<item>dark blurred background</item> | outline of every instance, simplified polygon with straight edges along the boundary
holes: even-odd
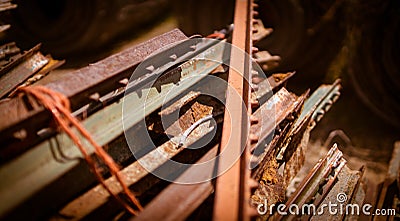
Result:
[[[299,94],[307,88],[314,89],[322,83],[331,83],[337,78],[341,78],[343,86],[342,95],[338,102],[324,118],[312,134],[312,141],[322,143],[332,130],[342,129],[352,141],[342,143],[344,152],[368,164],[375,164],[369,169],[376,170],[376,174],[381,174],[390,158],[394,141],[399,139],[400,117],[400,45],[400,1],[392,0],[259,0],[259,17],[266,27],[274,28],[274,32],[267,38],[257,43],[258,47],[282,58],[280,66],[270,72],[281,72],[297,70],[288,87]],[[233,15],[234,1],[223,0],[217,1],[205,0],[201,1],[189,0],[182,1],[152,0],[109,1],[101,0],[19,0],[14,2],[19,7],[6,13],[6,20],[13,26],[3,37],[4,41],[14,41],[23,49],[28,49],[41,42],[43,51],[59,59],[66,59],[66,64],[60,68],[68,70],[82,67],[178,26],[188,35],[198,34],[207,35],[232,23]]]

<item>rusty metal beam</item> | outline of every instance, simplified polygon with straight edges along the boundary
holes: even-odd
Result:
[[[221,42],[211,48],[217,53],[201,53],[197,56],[204,58],[212,63],[203,62],[199,59],[193,59],[197,62],[187,61],[179,66],[182,72],[177,74],[182,76],[182,82],[174,88],[172,83],[166,85],[161,92],[157,92],[157,89],[153,87],[142,89],[151,91],[149,97],[141,96],[137,93],[130,93],[124,97],[124,102],[116,102],[95,113],[82,121],[83,126],[91,133],[93,138],[101,145],[105,145],[123,133],[123,128],[121,120],[122,116],[121,110],[123,103],[130,105],[132,113],[124,119],[124,128],[127,129],[136,126],[144,117],[160,108],[164,102],[171,101],[209,74],[219,65],[215,60],[220,60],[223,55],[224,48],[224,42]],[[14,160],[6,163],[0,167],[0,176],[7,177],[6,181],[0,184],[0,195],[3,199],[7,199],[9,203],[0,205],[0,212],[8,211],[31,196],[34,192],[44,188],[44,186],[55,180],[68,171],[78,163],[76,159],[80,157],[80,152],[66,135],[61,133],[50,139],[31,149]],[[68,156],[75,159],[64,163],[61,163],[56,160],[51,152],[51,145],[55,140],[59,141],[62,151]],[[146,141],[138,138],[136,144],[139,148]],[[13,188],[22,190],[24,191],[14,191],[18,194],[11,194]],[[145,104],[146,106],[146,113],[140,112]],[[218,87],[218,89],[224,90],[226,88]],[[92,154],[92,148],[87,151]]]
[[[5,45],[0,46],[0,59],[4,59],[10,56],[14,55],[18,53],[20,53],[20,49],[17,47],[15,42],[10,42],[12,43],[3,44]],[[4,60],[0,61],[0,64],[6,63],[5,64],[5,65],[14,60],[12,59],[8,60]],[[0,74],[1,76],[3,72],[2,71],[0,67]],[[4,65],[1,65],[2,66]]]
[[[194,176],[206,180],[205,182],[193,184],[183,184],[175,183],[171,184],[145,207],[145,210],[136,217],[133,221],[156,220],[166,220],[170,221],[181,220],[186,220],[189,215],[212,193],[214,188],[210,179],[211,179],[215,172],[216,168],[215,161],[211,164],[207,164],[207,168],[192,167],[186,170],[177,180],[189,180]],[[216,145],[203,156],[196,164],[204,163],[215,158],[218,152],[219,145]],[[179,202],[177,203],[170,203],[172,202]]]
[[[298,115],[303,106],[304,102],[308,95],[308,92],[299,97],[297,97],[289,92],[284,88],[283,88],[274,95],[274,96],[258,109],[254,114],[256,116],[260,119],[275,119],[264,123],[263,125],[256,124],[251,126],[251,131],[259,136],[259,140],[256,144],[252,145],[251,150],[254,150],[257,157],[257,162],[260,166],[253,172],[253,176],[256,180],[260,179],[260,175],[265,168],[263,168],[269,155],[273,153],[273,152],[277,147],[275,142],[268,143],[268,138],[272,139],[273,133],[275,131],[276,127],[280,125],[286,118],[290,119],[290,115]],[[282,133],[279,135],[286,135]],[[292,119],[293,122],[296,119]]]
[[[293,195],[289,198],[285,204],[285,208],[283,212],[286,212],[289,216],[283,216],[282,213],[277,213],[272,216],[273,220],[293,220],[296,218],[294,214],[291,214],[287,213],[290,206],[291,205],[297,205],[300,207],[307,203],[318,201],[317,203],[321,202],[329,192],[329,190],[332,186],[338,175],[342,170],[346,163],[346,161],[343,157],[342,152],[338,149],[336,143],[329,151],[324,158],[319,161],[304,179]],[[315,196],[320,192],[322,193],[322,197],[316,199]],[[319,204],[315,205],[317,208]],[[326,189],[322,188],[326,187]]]
[[[251,98],[258,101],[260,106],[264,104],[271,96],[284,86],[289,79],[296,73],[294,72],[289,72],[287,73],[276,73],[271,75],[271,76],[264,80],[254,86],[257,90],[251,94]]]
[[[213,220],[249,220],[248,211],[250,209],[248,200],[250,196],[247,184],[250,176],[246,167],[249,156],[248,150],[243,150],[247,145],[247,134],[249,131],[249,122],[247,122],[247,107],[250,101],[249,82],[250,76],[251,62],[248,56],[251,52],[252,42],[251,34],[252,10],[253,5],[251,0],[237,0],[235,8],[234,25],[234,29],[232,37],[232,45],[242,50],[232,48],[230,62],[231,67],[228,75],[228,89],[226,93],[226,104],[220,148],[221,153],[218,164],[218,173],[223,173],[216,181],[216,191],[213,215]]]
[[[143,157],[140,162],[136,161],[120,171],[121,175],[125,177],[125,181],[126,185],[131,186],[138,182],[151,172],[148,171],[149,167],[148,165],[145,169],[142,164],[150,165],[152,171],[166,166],[162,166],[166,161],[158,161],[154,159],[165,159],[165,157],[169,159],[177,155],[182,152],[185,148],[178,148],[177,144],[171,141],[168,141],[153,151]],[[110,196],[108,192],[99,184],[72,201],[63,208],[61,209],[60,214],[66,217],[71,217],[71,220],[80,220],[107,202]],[[122,192],[120,185],[116,181],[114,177],[111,177],[106,180],[107,185],[111,188],[113,192],[118,194]],[[208,133],[198,135],[198,137],[193,136],[188,139],[188,147],[204,137],[211,132],[206,132]],[[171,175],[172,174],[177,171],[170,170]],[[152,210],[153,214],[154,210]]]
[[[2,12],[8,10],[17,8],[17,5],[16,4],[12,4],[11,1],[12,0],[4,0],[6,1],[1,1],[0,4],[0,12]]]
[[[39,52],[40,46],[38,45],[33,48],[25,53],[12,65],[10,64],[2,69],[8,69],[6,73],[0,75],[0,98],[3,98],[20,84],[24,82],[28,78],[34,74],[48,63],[49,60]]]
[[[329,85],[321,85],[306,101],[303,109],[299,117],[291,129],[290,136],[286,139],[284,144],[282,145],[277,157],[278,160],[283,160],[284,158],[288,158],[295,149],[302,138],[303,134],[307,127],[311,126],[310,131],[316,124],[330,108],[333,103],[336,102],[340,95],[340,88],[341,90],[340,80],[336,80],[333,84]]]
[[[391,159],[389,163],[389,167],[385,179],[381,184],[381,186],[378,197],[375,207],[377,209],[391,209],[395,209],[394,196],[399,193],[400,187],[400,141],[397,141],[394,145],[394,147]],[[384,216],[374,216],[372,220],[391,220]],[[397,188],[397,193],[395,192]]]
[[[40,82],[40,84],[51,89],[62,93],[69,98],[73,111],[92,101],[90,95],[97,93],[102,96],[122,86],[119,82],[125,78],[129,78],[137,66],[148,56],[157,50],[170,44],[188,39],[179,29],[176,29],[156,37],[150,40],[109,57],[96,63],[75,71],[64,74],[57,79],[45,78]],[[12,99],[0,101],[0,114],[4,120],[0,121],[0,142],[9,148],[24,149],[28,147],[39,143],[41,138],[36,134],[39,130],[43,129],[44,125],[48,125],[51,119],[51,114],[40,106],[32,109],[27,106],[22,98],[17,97]],[[26,138],[21,140],[14,137],[15,132],[25,130]],[[191,50],[188,45],[188,50],[193,51]],[[165,62],[169,62],[167,58]],[[180,52],[185,54],[185,51]]]
[[[211,48],[216,53],[209,53],[205,52],[197,55],[210,62],[203,62],[199,59],[194,58],[194,61],[187,61],[179,66],[181,72],[174,73],[179,76],[182,76],[180,84],[176,86],[173,83],[165,84],[162,91],[158,92],[156,88],[148,86],[139,91],[145,92],[150,91],[148,96],[141,96],[137,93],[130,93],[124,97],[124,102],[115,102],[109,105],[82,121],[82,125],[90,132],[95,140],[102,146],[107,144],[117,137],[123,134],[123,128],[127,129],[136,128],[142,119],[160,108],[164,102],[172,102],[175,98],[182,94],[203,79],[216,68],[220,65],[216,60],[221,60],[225,47],[223,41]],[[21,155],[12,161],[6,163],[0,167],[0,176],[8,178],[0,184],[0,197],[4,199],[10,199],[8,204],[2,204],[0,207],[0,212],[4,213],[26,200],[36,192],[42,189],[47,185],[53,182],[76,165],[80,156],[80,152],[66,135],[61,133],[56,136],[45,141]],[[63,153],[73,159],[66,162],[59,162],[53,155],[51,146],[57,141]],[[208,85],[218,89],[217,93],[224,94],[225,87],[221,87],[220,81],[213,82],[208,81],[208,84],[200,83],[207,92]],[[130,114],[124,118],[124,128],[121,121],[122,115],[121,111],[123,104],[132,107]],[[148,144],[142,139],[137,139],[133,148],[143,148]],[[144,106],[146,106],[146,112],[142,112]],[[92,153],[93,149],[88,149],[88,153]],[[201,92],[203,87],[196,88]],[[136,133],[131,136],[141,136]],[[20,191],[11,190],[15,188]],[[174,78],[177,76],[169,76]],[[218,83],[218,87],[214,86]]]
[[[38,52],[41,46],[42,45],[38,44],[31,49],[21,54],[18,54],[19,50],[20,49],[15,49],[17,54],[12,57],[11,61],[8,61],[5,65],[0,68],[0,76],[2,76],[22,62],[26,60],[26,59],[30,57],[37,52]],[[16,46],[11,43],[11,45],[8,45],[14,48]]]
[[[178,143],[175,141],[169,140],[122,170],[121,174],[127,177],[125,183],[131,186],[143,179],[152,171],[161,170],[166,171],[170,174],[176,173],[180,168],[170,168],[171,165],[166,162],[167,159],[171,159],[185,150],[185,148],[179,148]],[[72,217],[75,219],[81,219],[107,202],[109,199],[109,195],[105,189],[100,185],[98,185],[71,202],[60,211],[63,216]],[[184,122],[188,124],[184,129],[193,124],[195,119],[188,120],[187,116],[201,116],[209,113],[212,109],[217,108],[218,104],[209,106],[197,103],[193,103],[190,110],[181,115],[178,122]],[[211,166],[206,168],[202,167],[201,172],[195,166],[191,171],[189,167],[183,176],[178,177],[175,181],[178,182],[188,176],[194,176],[198,179],[202,179],[203,175],[205,180],[211,180],[215,166],[209,165]],[[190,150],[190,146],[203,139],[207,140],[213,130],[214,126],[211,128],[205,129],[197,128],[195,133],[187,137],[185,144]],[[111,187],[112,191],[119,194],[122,190],[114,178],[110,178],[105,181],[109,187]],[[215,146],[212,151],[205,155],[199,163],[207,161],[214,157],[218,148]],[[147,213],[149,213],[143,217],[153,216],[156,220],[156,215],[153,209],[149,208]],[[172,125],[164,131],[174,130],[179,131],[174,125]],[[217,123],[222,117],[215,116]],[[178,185],[174,189],[182,187],[182,185]],[[202,185],[200,192],[206,191],[204,190]],[[202,106],[204,108],[198,108],[198,106]],[[194,173],[192,170],[198,171]],[[134,174],[133,176],[129,174]],[[201,201],[196,202],[201,203]]]

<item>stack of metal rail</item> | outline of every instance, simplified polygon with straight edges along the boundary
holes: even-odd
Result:
[[[13,94],[13,93],[17,86],[27,86],[40,79],[56,68],[62,65],[65,61],[54,60],[50,55],[44,56],[40,51],[40,44],[27,51],[21,52],[20,48],[18,48],[15,42],[8,42],[0,46],[0,98],[3,99]],[[0,2],[0,12],[14,9],[18,6],[9,0],[5,0]],[[4,34],[11,26],[0,21],[0,34]]]
[[[214,218],[223,220],[230,216],[237,220],[287,218],[275,213],[256,214],[256,210],[266,199],[270,204],[287,203],[313,203],[317,206],[332,197],[346,185],[347,203],[355,201],[360,204],[363,200],[361,184],[362,170],[354,172],[347,169],[341,152],[335,147],[319,162],[292,196],[287,201],[286,190],[304,163],[310,132],[339,97],[340,81],[321,86],[309,96],[309,90],[299,96],[289,91],[283,86],[294,73],[278,73],[263,77],[257,62],[266,70],[280,59],[265,52],[256,52],[251,46],[252,41],[265,36],[269,31],[252,18],[254,9],[251,1],[247,1],[245,7],[237,6],[237,16],[232,34],[230,29],[223,30],[216,35],[219,39],[189,38],[176,29],[78,70],[35,78],[45,69],[47,74],[51,68],[42,67],[50,61],[37,63],[31,56],[38,55],[37,49],[24,53],[24,62],[2,71],[0,83],[13,79],[12,84],[4,83],[0,105],[1,157],[0,176],[0,217],[7,219],[32,219],[77,220],[81,219],[122,220],[131,218],[97,181],[87,166],[80,152],[66,134],[58,131],[53,123],[51,112],[24,94],[17,96],[12,92],[16,87],[30,83],[41,85],[66,95],[71,103],[72,113],[119,165],[125,182],[136,194],[145,209],[134,219],[141,220],[174,220]],[[229,66],[241,68],[246,75],[242,76],[243,106],[232,106],[232,95],[228,92],[235,72]],[[213,177],[232,156],[217,156],[225,149],[239,144],[239,158],[228,171],[217,177]],[[104,165],[99,164],[107,184],[115,194],[122,194],[122,189]],[[243,57],[242,63],[232,56],[234,50],[225,43],[229,41],[253,56]],[[200,169],[194,166],[217,158],[212,164]],[[172,167],[167,160],[172,160],[189,166]],[[227,114],[227,109],[234,108],[242,110],[237,119],[235,111]],[[245,43],[240,47],[240,33],[246,33]],[[237,139],[239,143],[229,143],[225,137]],[[237,195],[229,202],[224,201],[230,194]],[[189,185],[185,180],[202,180]],[[240,27],[240,19],[246,20],[246,26]],[[238,183],[234,189],[229,188],[230,183]],[[171,116],[176,116],[175,120],[164,122]],[[237,209],[225,207],[233,203]],[[93,153],[93,149],[87,148],[88,153]],[[225,213],[216,212],[225,208]],[[226,123],[233,123],[227,129]]]

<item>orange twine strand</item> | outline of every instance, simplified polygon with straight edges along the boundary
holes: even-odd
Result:
[[[225,38],[225,34],[217,32],[215,33],[210,34],[205,38],[223,39]]]
[[[120,175],[118,166],[103,148],[95,142],[89,133],[71,113],[70,108],[70,103],[66,96],[58,92],[54,91],[42,86],[32,86],[30,87],[24,87],[18,88],[18,92],[24,93],[33,97],[43,105],[46,109],[50,110],[59,128],[67,134],[80,150],[93,173],[104,188],[128,211],[133,215],[137,215],[138,211],[134,209],[119,196],[111,191],[110,187],[108,187],[96,164],[90,156],[84,147],[78,136],[74,134],[69,125],[72,124],[79,132],[94,147],[95,153],[107,166],[110,170],[111,174],[116,178],[125,193],[133,204],[142,212],[143,208],[140,203],[124,182],[121,175]]]

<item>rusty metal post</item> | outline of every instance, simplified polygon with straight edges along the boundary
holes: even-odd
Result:
[[[249,130],[249,125],[247,121],[247,108],[249,100],[249,85],[245,78],[249,79],[250,65],[249,57],[244,53],[239,50],[232,48],[230,60],[230,64],[235,64],[236,70],[230,67],[228,81],[229,85],[226,96],[226,104],[220,150],[221,153],[225,152],[219,160],[219,174],[229,167],[236,157],[240,156],[238,160],[223,174],[217,178],[216,189],[216,193],[213,218],[215,220],[246,220],[248,212],[244,202],[249,198],[249,191],[247,187],[247,182],[249,177],[249,173],[246,169],[245,165],[248,158],[248,151],[243,149],[247,144],[247,134]],[[248,53],[251,49],[251,25],[252,7],[251,0],[237,0],[235,8],[234,27],[232,41],[232,45]],[[236,93],[241,96],[235,96]]]

